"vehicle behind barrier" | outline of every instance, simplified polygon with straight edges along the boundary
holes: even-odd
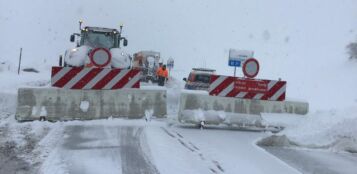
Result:
[[[203,68],[193,68],[188,77],[183,79],[185,82],[186,80],[185,89],[194,90],[208,90],[209,86],[210,80],[211,75],[215,74],[215,70],[211,69]]]

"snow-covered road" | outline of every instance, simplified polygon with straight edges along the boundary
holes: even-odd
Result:
[[[357,154],[347,153],[336,153],[322,150],[302,149],[296,149],[276,147],[265,147],[266,150],[275,155],[303,173],[308,174],[313,174],[317,173],[326,174],[356,174],[357,168],[356,163],[357,165]]]
[[[49,159],[55,162],[61,160],[62,172],[65,173],[77,174],[81,173],[94,174],[100,173],[113,174],[123,173],[138,174],[152,174],[159,173],[155,166],[151,163],[150,154],[146,151],[147,147],[146,139],[143,133],[144,128],[141,126],[117,126],[95,125],[70,125],[65,127],[62,142],[57,146],[58,150],[53,153],[59,154],[54,158]],[[48,165],[57,165],[59,164],[49,162]],[[51,166],[46,167],[51,169]]]
[[[161,134],[164,132],[166,135],[160,135],[165,137],[167,143],[171,143],[169,147],[167,147],[167,152],[171,151],[171,155],[166,157],[166,154],[160,154],[159,158],[167,158],[167,160],[161,160],[162,165],[157,166],[163,171],[168,171],[162,173],[168,173],[170,169],[174,165],[182,165],[182,172],[189,173],[230,173],[234,174],[238,172],[241,173],[254,173],[258,174],[263,173],[284,173],[288,174],[293,173],[299,173],[294,169],[255,145],[255,141],[266,135],[262,132],[251,132],[222,129],[205,129],[201,130],[195,127],[179,126],[171,126],[173,127],[162,128]],[[157,129],[150,129],[148,133],[150,135],[155,133],[159,134],[161,132]],[[194,161],[196,169],[195,170],[187,171],[190,167],[187,165],[192,163]],[[153,151],[159,151],[159,147],[152,147]],[[169,164],[174,158],[176,164]],[[183,153],[186,157],[182,158],[178,158],[178,156],[182,156]],[[190,160],[186,160],[183,158],[189,158]],[[201,165],[201,169],[197,167]]]
[[[41,167],[43,173],[69,173],[73,174],[82,173],[123,173],[127,174],[144,173],[152,174],[159,173],[184,173],[188,174],[207,173],[237,173],[237,171],[247,173],[300,173],[294,169],[255,145],[256,140],[265,135],[265,133],[257,132],[244,132],[232,130],[214,129],[206,129],[202,130],[191,127],[183,127],[178,125],[168,126],[165,122],[159,121],[145,122],[142,120],[116,120],[111,121],[106,120],[87,122],[78,122],[65,124],[59,139],[53,148]]]
[[[327,151],[312,150],[308,151],[296,149],[287,149],[276,147],[265,150],[255,144],[258,140],[270,133],[245,131],[221,128],[206,128],[201,130],[196,127],[185,126],[176,124],[168,124],[166,120],[155,120],[147,122],[143,120],[109,119],[104,120],[61,122],[53,123],[41,122],[2,124],[0,131],[4,142],[0,149],[0,173],[9,173],[14,172],[31,174],[35,173],[52,174],[102,173],[106,174],[117,173],[129,174],[142,173],[154,174],[159,173],[181,174],[216,173],[220,174],[251,173],[257,174],[268,173],[282,173],[286,174],[303,173],[354,173],[357,169],[354,165],[357,161],[357,157],[350,153],[338,154]]]

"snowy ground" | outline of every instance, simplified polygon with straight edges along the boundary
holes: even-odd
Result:
[[[327,174],[355,174],[357,170],[357,166],[355,165],[357,160],[357,154],[341,153],[333,153],[326,151],[306,149],[298,149],[275,147],[265,147],[266,150],[271,153],[278,157],[289,165],[297,169],[303,173],[308,174],[314,174],[318,173]]]

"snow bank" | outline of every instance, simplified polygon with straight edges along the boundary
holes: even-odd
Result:
[[[8,93],[4,93],[0,92],[0,113],[6,113],[14,114],[15,112],[16,105],[17,99],[17,95],[15,94]],[[0,115],[0,120],[1,118],[1,114]]]
[[[11,71],[11,70],[15,71],[15,67],[12,65],[14,64],[12,64],[8,61],[0,60],[0,72]]]
[[[278,136],[282,136],[279,141],[275,141],[277,137],[272,136],[267,139],[263,140],[262,144],[276,145],[280,146],[282,140],[291,142],[289,145],[293,144],[297,146],[309,148],[322,148],[334,151],[340,151],[357,152],[357,106],[351,107],[341,110],[317,111],[306,116],[295,116],[284,114],[262,114],[267,123],[286,127],[283,131],[277,134]],[[284,140],[285,137],[288,140]]]
[[[20,75],[16,74],[18,73],[11,70],[7,70],[0,72],[0,120],[3,119],[2,117],[15,114],[17,102],[17,92],[18,88],[23,87],[40,87],[49,86],[50,82],[50,73],[49,71],[45,71],[41,73],[20,72]]]
[[[50,83],[51,74],[50,69],[47,69],[39,73],[21,72],[20,75],[14,72],[9,71],[1,72],[0,75],[0,85],[1,93],[13,94],[17,94],[17,89],[21,87],[39,87],[48,86]]]

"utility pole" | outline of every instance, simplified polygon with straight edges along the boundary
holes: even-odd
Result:
[[[20,74],[21,64],[22,52],[22,48],[20,48],[20,54],[19,59],[18,70],[18,74]]]

